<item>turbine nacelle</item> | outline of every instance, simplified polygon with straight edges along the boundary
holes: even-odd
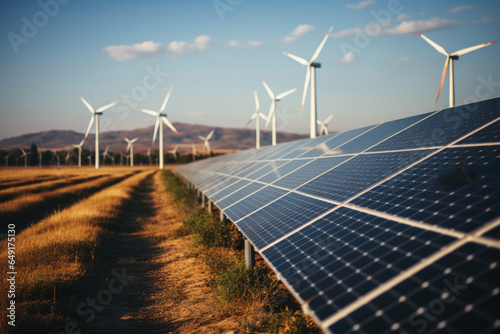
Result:
[[[318,63],[314,62],[309,65],[310,67],[321,68],[321,63]]]

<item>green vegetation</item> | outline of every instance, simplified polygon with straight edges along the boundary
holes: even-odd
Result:
[[[171,171],[164,171],[163,175],[167,189],[172,195],[176,204],[185,212],[187,217],[183,224],[185,228],[182,233],[188,231],[192,239],[192,252],[206,267],[212,275],[210,285],[214,290],[221,301],[229,306],[238,304],[238,307],[229,307],[231,315],[239,317],[241,328],[244,332],[286,333],[321,333],[313,321],[302,313],[300,307],[282,284],[276,280],[274,273],[262,260],[258,260],[254,269],[250,270],[245,266],[242,236],[233,223],[226,221],[221,221],[212,215],[198,209],[194,192],[188,189],[178,177]]]

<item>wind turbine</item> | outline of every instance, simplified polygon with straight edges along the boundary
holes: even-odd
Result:
[[[334,114],[335,113],[331,113],[324,121],[317,120],[317,122],[320,126],[319,136],[324,135],[322,134],[327,135],[329,134],[327,126],[327,123],[333,118]]]
[[[177,134],[179,134],[175,128],[168,120],[166,116],[163,112],[167,104],[169,98],[171,94],[173,87],[171,87],[168,92],[159,111],[157,112],[145,109],[141,109],[141,111],[156,117],[155,127],[152,142],[153,147],[155,141],[158,129],[159,127],[159,156],[160,160],[159,164],[159,168],[162,169],[164,168],[164,160],[163,137],[163,124],[161,124],[162,121],[173,131]]]
[[[90,153],[87,157],[87,158],[89,161],[89,166],[93,165],[91,163],[91,155]]]
[[[131,162],[130,166],[133,167],[134,165],[133,145],[139,138],[140,137],[138,137],[137,137],[133,139],[124,138],[127,143],[128,143],[127,147],[126,152],[129,152],[130,149]]]
[[[195,159],[198,154],[195,147],[195,144],[192,144],[192,153],[193,161],[195,161]]]
[[[260,118],[262,118],[267,121],[268,121],[268,119],[264,114],[260,112],[260,106],[257,93],[255,89],[254,93],[256,108],[256,112],[251,116],[249,120],[246,124],[245,127],[246,127],[250,124],[252,120],[256,119],[256,149],[260,148]]]
[[[66,156],[65,159],[66,167],[68,165],[68,161],[70,157],[70,151],[68,151]]]
[[[176,145],[174,149],[169,151],[169,154],[170,152],[173,156],[175,161],[176,159],[177,161],[177,153],[178,145]]]
[[[309,61],[286,52],[283,53],[289,57],[303,65],[307,66],[305,82],[303,94],[300,115],[303,111],[309,83],[311,80],[311,94],[310,98],[311,104],[310,127],[310,138],[316,138],[317,134],[317,117],[316,94],[316,86],[315,69],[321,67],[321,63],[315,63],[315,61],[319,55],[327,40],[334,26],[332,26]]]
[[[207,137],[199,136],[198,134],[198,137],[199,139],[204,141],[203,149],[207,152],[209,153],[211,152],[210,148],[209,141],[213,135],[215,130],[214,128],[209,134]]]
[[[25,160],[25,167],[27,167],[27,154],[21,146],[22,155],[16,160],[19,160],[23,158],[24,156]]]
[[[105,110],[119,103],[119,100],[104,106],[96,110],[94,110],[92,106],[82,97],[80,97],[81,100],[89,110],[92,114],[92,116],[87,130],[83,141],[85,141],[89,133],[95,118],[96,126],[96,132],[95,137],[96,135],[95,146],[95,169],[99,169],[100,165],[99,136],[99,117],[103,112]]]
[[[265,82],[266,81],[262,81],[262,82],[272,101],[269,113],[267,117],[267,120],[264,131],[266,131],[269,124],[272,119],[272,145],[276,145],[277,126],[276,109],[276,102],[279,101],[286,96],[298,90],[298,88],[295,88],[280,94],[277,96],[275,96],[269,87]]]
[[[152,164],[151,151],[151,147],[149,147],[147,153],[147,155],[149,162],[150,167]]]
[[[5,161],[6,167],[8,167],[8,159],[10,155],[7,155],[4,157]]]
[[[78,149],[78,167],[81,167],[81,159],[82,147],[84,143],[85,139],[84,139],[77,145],[73,144],[75,145],[72,146]]]
[[[40,152],[39,155],[39,167],[42,167],[42,152]]]
[[[449,106],[450,108],[455,106],[454,89],[454,78],[453,61],[459,59],[459,56],[466,54],[470,52],[484,47],[499,42],[497,41],[481,44],[456,51],[450,54],[442,47],[425,36],[421,33],[417,32],[421,37],[440,53],[446,56],[446,59],[442,75],[438,92],[436,100],[436,105],[440,95],[441,89],[449,67],[450,71],[449,80]]]
[[[115,163],[114,161],[114,158],[108,153],[109,147],[109,145],[107,145],[105,150],[103,154],[103,162],[105,161],[106,157],[110,158],[112,161],[113,167]]]

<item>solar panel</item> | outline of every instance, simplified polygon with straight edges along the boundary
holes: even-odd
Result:
[[[449,332],[500,333],[500,273],[498,267],[500,254],[500,97],[461,106],[427,113],[363,128],[204,160],[176,168],[177,173],[196,186],[221,209],[253,245],[325,333]]]

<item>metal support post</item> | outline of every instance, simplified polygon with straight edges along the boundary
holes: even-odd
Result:
[[[244,243],[245,247],[245,257],[246,265],[247,269],[252,270],[254,269],[255,265],[255,251],[253,245],[248,241],[250,240],[245,239]]]

